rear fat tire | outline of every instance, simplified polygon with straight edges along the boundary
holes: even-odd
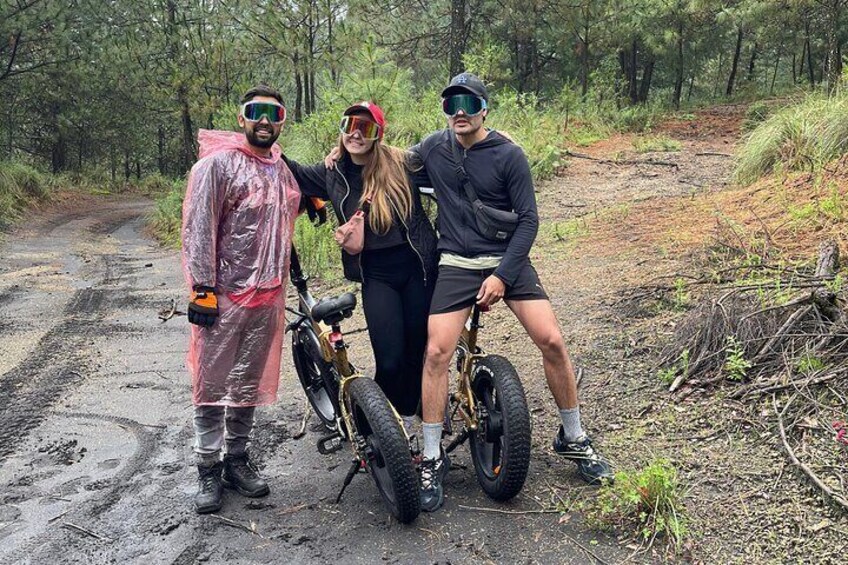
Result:
[[[317,337],[310,328],[296,330],[292,332],[292,355],[297,375],[306,396],[316,414],[328,431],[335,431],[337,427],[336,415],[339,414],[338,399],[338,390],[332,366],[323,359]],[[321,375],[315,375],[320,382],[318,390],[314,390],[313,375],[316,371]]]
[[[376,458],[367,462],[369,472],[372,476],[385,503],[394,517],[401,523],[410,523],[420,514],[419,478],[412,459],[408,441],[387,398],[377,383],[368,378],[360,377],[352,380],[349,385],[348,392],[351,403],[351,415],[355,422],[358,433],[378,452]]]
[[[523,487],[529,469],[531,428],[529,412],[523,387],[514,367],[505,357],[490,355],[481,359],[475,366],[472,373],[472,388],[476,402],[485,406],[487,399],[497,407],[488,418],[500,416],[502,432],[498,440],[492,441],[486,439],[487,422],[482,422],[479,430],[470,432],[470,450],[478,482],[488,496],[497,501],[507,501],[517,495]]]

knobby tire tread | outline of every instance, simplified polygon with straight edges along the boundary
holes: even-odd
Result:
[[[392,479],[396,504],[391,510],[396,519],[404,524],[412,522],[420,513],[419,479],[413,463],[407,438],[401,429],[388,400],[376,382],[368,378],[362,377],[355,379],[350,383],[348,391],[355,405],[361,409],[373,433],[378,436],[381,452]]]
[[[479,483],[489,497],[501,502],[510,500],[518,494],[523,487],[527,477],[530,459],[531,429],[529,411],[523,386],[514,367],[506,358],[496,355],[488,355],[479,361],[474,370],[474,377],[481,368],[490,372],[496,385],[504,419],[505,452],[508,458],[499,475],[494,481],[484,475],[472,448],[472,458]],[[471,441],[477,441],[473,436]]]

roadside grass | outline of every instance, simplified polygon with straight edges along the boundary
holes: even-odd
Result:
[[[633,533],[651,546],[657,538],[663,537],[673,549],[679,550],[687,534],[687,512],[683,502],[684,495],[680,485],[676,468],[667,460],[657,459],[638,471],[620,471],[616,473],[614,483],[601,486],[596,498],[586,502],[587,523],[600,529]]]
[[[158,189],[169,187],[161,191],[155,198],[155,208],[148,218],[148,225],[154,237],[167,247],[179,249],[181,245],[181,235],[182,207],[185,194],[185,182],[181,180],[172,181],[169,186],[164,183],[160,185],[158,179],[154,181]]]
[[[843,92],[829,97],[818,94],[810,94],[800,103],[783,108],[767,118],[748,135],[738,153],[734,175],[734,181],[747,186],[770,173],[797,171],[817,172],[826,164],[848,152],[848,92]]]
[[[10,161],[0,161],[0,229],[6,228],[19,219],[28,206],[41,202],[49,198],[51,191],[50,179],[36,169],[20,162]]]

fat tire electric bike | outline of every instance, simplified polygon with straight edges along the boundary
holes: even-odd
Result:
[[[529,469],[531,427],[530,416],[523,386],[513,365],[503,356],[486,354],[477,344],[481,313],[489,309],[474,305],[457,345],[456,354],[457,374],[454,387],[449,394],[448,412],[446,416],[446,432],[451,435],[456,424],[460,430],[444,450],[449,453],[468,439],[473,465],[478,482],[485,493],[495,501],[506,501],[517,495],[523,487]]]
[[[420,513],[419,480],[410,448],[410,443],[398,414],[375,381],[362,375],[348,359],[346,345],[340,326],[342,320],[350,317],[356,306],[356,297],[351,293],[316,300],[310,292],[296,252],[292,246],[290,270],[291,280],[298,293],[298,307],[286,309],[295,318],[286,325],[286,331],[291,333],[292,352],[296,371],[308,401],[329,433],[318,441],[318,451],[325,455],[341,450],[345,441],[349,441],[353,454],[351,466],[336,500],[340,501],[345,489],[359,471],[366,471],[371,475],[384,502],[394,517],[402,523],[411,523]]]

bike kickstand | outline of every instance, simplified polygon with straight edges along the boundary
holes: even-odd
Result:
[[[355,476],[361,467],[361,463],[359,459],[353,459],[349,470],[344,480],[343,484],[335,502],[338,504],[342,497],[344,492]]]

